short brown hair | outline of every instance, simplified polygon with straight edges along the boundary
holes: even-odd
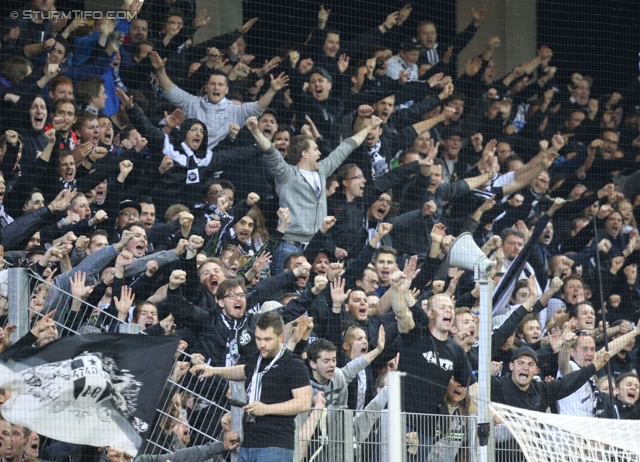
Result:
[[[104,80],[99,77],[95,76],[93,77],[88,77],[79,82],[75,89],[74,93],[77,99],[83,104],[88,105],[94,97],[98,97],[100,90],[104,83]]]
[[[174,204],[167,208],[167,209],[165,213],[165,223],[169,223],[173,218],[174,217],[181,212],[185,211],[189,212],[191,210],[186,205],[182,204]]]
[[[159,316],[159,312],[157,307],[153,302],[147,301],[142,301],[136,305],[133,312],[132,320],[135,324],[137,322],[142,308],[143,307],[148,305],[154,307],[156,310],[156,312]]]
[[[270,327],[273,327],[274,333],[278,336],[282,334],[284,330],[284,323],[282,317],[278,314],[272,311],[270,311],[261,315],[258,319],[256,323],[256,327],[262,330],[266,330]],[[217,292],[220,293],[220,288]]]
[[[373,261],[377,261],[378,258],[383,254],[389,254],[393,255],[396,260],[397,258],[398,252],[393,248],[389,246],[384,246],[384,245],[376,249],[374,256]]]
[[[308,149],[310,145],[310,141],[315,141],[312,137],[303,135],[299,135],[291,138],[287,153],[287,162],[293,165],[297,165],[300,161],[302,157],[302,152]]]
[[[221,300],[225,298],[226,292],[230,289],[238,287],[245,291],[245,286],[243,278],[229,278],[219,284],[216,294],[216,299]],[[201,268],[205,264],[206,260],[201,264]],[[224,266],[221,267],[224,268]]]
[[[22,57],[10,57],[5,63],[2,69],[2,74],[6,79],[12,83],[17,83],[29,75],[29,69],[33,70],[34,66],[30,61]]]
[[[208,263],[213,263],[217,265],[223,272],[225,268],[224,264],[220,259],[212,257],[209,257],[202,261],[202,262],[198,268],[198,274],[200,277],[200,272],[204,265]]]

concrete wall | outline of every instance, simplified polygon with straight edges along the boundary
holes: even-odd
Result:
[[[469,59],[481,53],[485,48],[490,37],[497,35],[501,40],[501,45],[494,53],[493,58],[496,63],[497,77],[505,75],[507,71],[536,55],[536,0],[492,0],[487,2],[487,17],[474,38],[459,56],[459,70],[463,73],[466,64]],[[457,32],[464,30],[472,19],[471,9],[479,5],[478,0],[457,0]]]
[[[224,33],[229,32],[242,25],[242,0],[197,0],[198,11],[207,8],[207,15],[211,17],[211,21],[204,27],[196,32],[195,38],[196,43]]]
[[[197,32],[195,37],[197,42],[231,31],[242,25],[242,0],[197,0],[198,11],[206,8],[207,15],[211,17],[211,21],[204,27]],[[101,10],[110,9],[119,10],[123,2],[122,0],[86,0],[85,4],[87,10]]]

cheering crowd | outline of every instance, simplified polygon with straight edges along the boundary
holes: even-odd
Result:
[[[0,349],[6,361],[18,347],[46,345],[65,333],[133,332],[178,336],[184,356],[178,360],[170,378],[181,386],[172,391],[151,437],[176,451],[171,460],[207,460],[239,447],[238,461],[294,460],[341,460],[351,444],[338,443],[345,431],[328,410],[353,409],[356,442],[380,442],[382,423],[359,411],[386,409],[386,371],[404,370],[404,412],[465,416],[474,413],[478,356],[479,289],[471,272],[448,266],[447,254],[455,238],[467,232],[493,264],[489,278],[493,279],[492,400],[521,408],[594,418],[640,419],[637,337],[640,333],[638,265],[640,237],[634,215],[640,205],[640,78],[628,76],[614,93],[598,95],[598,82],[553,59],[553,50],[545,45],[504,76],[497,76],[493,52],[501,45],[498,30],[483,52],[457,69],[457,56],[473,38],[488,14],[485,3],[473,8],[468,28],[442,43],[431,18],[418,18],[418,30],[405,27],[413,7],[381,12],[380,26],[356,35],[332,23],[331,9],[321,4],[306,43],[261,45],[244,39],[259,18],[250,19],[238,29],[196,44],[193,35],[211,19],[188,0],[128,0],[122,8],[127,19],[55,19],[56,0],[34,0],[15,18],[6,20],[0,42],[0,239],[3,268],[22,266],[49,283],[32,285],[31,331],[12,345],[6,270],[0,273]],[[0,419],[0,455],[8,462],[41,456],[48,460],[123,460],[127,455],[111,447],[104,454],[55,441],[40,449],[38,433]],[[431,425],[406,428],[411,460],[466,460],[463,448],[471,428],[434,419]],[[383,453],[363,453],[356,443],[357,460],[387,460]],[[515,444],[506,431],[498,444],[505,455]],[[194,400],[187,389],[222,408]],[[11,398],[7,390],[0,389],[0,404]],[[223,442],[202,447],[209,436]],[[135,460],[157,460],[148,454]]]

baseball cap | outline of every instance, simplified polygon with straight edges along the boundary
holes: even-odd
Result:
[[[522,346],[515,350],[515,352],[513,353],[511,361],[515,361],[518,357],[523,356],[529,356],[533,358],[535,361],[537,365],[538,363],[538,358],[537,354],[531,347],[527,346]]]
[[[129,199],[127,199],[120,202],[119,212],[127,208],[133,208],[137,210],[140,215],[141,211],[141,207],[139,203]]]
[[[310,78],[313,74],[319,74],[321,75],[330,82],[333,82],[333,78],[331,75],[325,68],[321,67],[315,67],[317,68],[313,68],[308,74]]]

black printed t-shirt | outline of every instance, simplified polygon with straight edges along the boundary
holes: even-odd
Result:
[[[285,402],[295,398],[290,391],[310,385],[310,378],[303,360],[298,356],[287,350],[275,365],[264,374],[262,381],[262,388],[260,402],[267,404],[273,404]],[[256,416],[255,423],[243,423],[244,434],[243,447],[263,448],[274,447],[294,450],[295,415],[282,416],[274,415]],[[259,356],[259,352],[251,357],[245,366],[245,386],[248,387],[251,382]],[[261,372],[270,364],[272,358],[263,358],[260,367]]]
[[[440,413],[438,405],[443,403],[448,385],[452,375],[463,386],[468,386],[476,382],[468,359],[463,349],[449,338],[445,341],[439,340],[433,336],[427,328],[417,327],[408,333],[399,335],[393,343],[393,348],[400,352],[400,370],[409,374],[403,378],[404,411],[411,413]]]

